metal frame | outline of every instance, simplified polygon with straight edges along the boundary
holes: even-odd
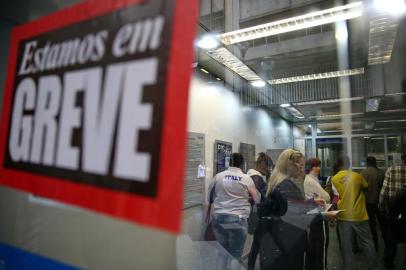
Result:
[[[315,133],[313,130],[313,123],[312,126],[312,134],[311,136],[307,136],[297,137],[293,136],[293,141],[296,139],[311,139],[312,141],[312,155],[316,156],[317,155],[316,148],[316,139],[331,138],[345,138],[347,139],[347,143],[352,143],[352,138],[363,137],[375,137],[379,136],[384,138],[384,150],[385,162],[385,166],[387,169],[389,164],[388,157],[388,147],[387,140],[388,136],[406,136],[406,132],[401,132],[379,133],[375,133],[355,134],[351,134],[351,136],[347,136],[342,134],[340,135],[327,135],[317,136],[317,130]],[[353,167],[356,168],[364,168],[362,167]],[[306,148],[306,144],[305,142],[305,146]]]

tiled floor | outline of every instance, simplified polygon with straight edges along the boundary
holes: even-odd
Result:
[[[203,212],[203,207],[198,206],[183,210],[183,234],[188,236],[193,241],[202,241],[202,236],[205,212]],[[341,253],[339,249],[335,227],[330,227],[330,242],[328,250],[328,270],[343,270],[342,262]],[[406,244],[398,244],[398,252],[395,263],[395,270],[406,270]],[[367,264],[367,258],[360,252],[356,257],[356,264],[353,269],[356,270],[361,270],[368,269]],[[378,253],[381,269],[384,269],[382,259],[384,245],[381,238],[379,245],[380,247]],[[252,236],[248,235],[247,241],[244,252],[245,256],[244,262],[246,266],[246,256],[249,252]],[[259,263],[257,263],[257,269],[259,269]]]

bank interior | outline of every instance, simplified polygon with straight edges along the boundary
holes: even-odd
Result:
[[[182,209],[182,232],[177,235],[123,221],[5,187],[0,187],[1,215],[0,242],[20,247],[82,269],[216,269],[218,255],[225,252],[219,244],[203,240],[209,186],[215,174],[228,165],[227,155],[235,151],[244,155],[243,171],[253,168],[258,152],[266,152],[275,164],[280,153],[287,148],[293,148],[303,153],[306,158],[317,157],[321,160],[321,183],[333,174],[333,167],[339,155],[349,155],[353,170],[360,171],[365,168],[367,155],[376,157],[378,167],[384,170],[399,162],[406,148],[406,10],[404,1],[367,0],[363,1],[299,0],[279,1],[257,0],[201,0],[194,47],[196,60],[191,64],[192,76],[189,91],[188,118],[188,147],[185,160],[184,197]],[[1,33],[0,82],[4,85],[8,44],[11,28],[81,1],[33,1],[15,0],[7,2],[8,8],[0,10]],[[334,228],[330,226],[330,245],[328,251],[328,269],[341,269],[342,262]],[[399,244],[395,269],[405,269],[405,244]],[[252,235],[248,235],[241,269],[246,266]],[[357,258],[357,269],[367,269],[367,259],[360,254]],[[383,247],[377,252],[382,258]]]

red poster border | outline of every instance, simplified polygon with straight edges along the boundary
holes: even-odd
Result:
[[[193,57],[193,42],[197,21],[198,1],[192,0],[176,0],[174,9],[170,51],[168,63],[166,94],[163,121],[157,196],[153,198],[115,191],[84,184],[67,181],[52,177],[38,175],[10,169],[4,168],[4,158],[10,114],[14,79],[16,67],[18,43],[22,40],[44,33],[125,7],[131,4],[144,2],[139,0],[89,0],[24,25],[15,28],[12,32],[8,63],[8,68],[3,103],[2,120],[0,130],[0,184],[89,209],[140,224],[165,230],[174,233],[179,233],[183,192],[184,165],[185,157],[188,91]]]

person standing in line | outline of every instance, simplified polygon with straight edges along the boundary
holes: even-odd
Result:
[[[270,174],[269,166],[272,164],[271,158],[266,154],[264,152],[260,152],[255,163],[255,168],[253,169],[248,170],[247,175],[251,177],[258,191],[261,195],[263,197],[265,197],[266,192],[267,188],[267,179],[269,178]]]
[[[264,201],[267,188],[267,180],[270,175],[269,167],[272,163],[271,158],[263,152],[259,152],[255,165],[255,169],[250,169],[247,173],[252,179],[258,191],[261,195],[261,202]],[[257,211],[252,211],[250,217],[250,221],[253,231],[253,240],[251,248],[248,259],[248,269],[250,270],[255,268],[256,259],[258,254],[259,248],[259,229],[258,227],[259,219]],[[254,205],[252,209],[256,209],[259,205]]]
[[[399,196],[405,196],[406,192],[406,153],[403,153],[401,157],[402,161],[402,165],[397,166],[393,166],[387,169],[384,180],[379,199],[379,209],[382,214],[385,218],[385,224],[383,233],[385,242],[384,259],[385,266],[389,269],[394,269],[394,260],[396,255],[397,247],[397,238],[401,235],[396,235],[395,226],[394,227],[397,217],[392,215],[395,201],[399,201]]]
[[[298,151],[291,149],[285,149],[279,156],[268,184],[267,197],[271,202],[270,207],[261,210],[261,226],[260,257],[261,269],[286,270],[303,270],[307,245],[307,230],[312,223],[324,219],[334,219],[336,214],[330,212],[318,211],[313,211],[314,209],[318,210],[318,205],[325,206],[325,201],[321,199],[306,200],[300,188],[293,182],[293,178],[300,176],[303,172],[305,160],[303,154]],[[310,214],[309,211],[315,212]]]
[[[359,174],[349,169],[351,165],[348,157],[340,157],[337,161],[337,165],[339,172],[332,178],[332,182],[339,194],[340,199],[337,204],[338,210],[343,210],[338,217],[338,226],[341,242],[341,247],[344,263],[344,269],[349,270],[353,269],[355,260],[352,248],[352,239],[355,234],[358,239],[359,243],[367,258],[369,269],[379,269],[378,264],[377,255],[374,246],[368,219],[368,215],[366,209],[365,195],[363,190],[367,188],[368,184],[364,178]]]
[[[367,168],[361,171],[361,175],[364,177],[368,184],[368,188],[365,190],[366,204],[366,209],[368,214],[370,226],[374,242],[375,248],[378,251],[378,237],[376,225],[376,220],[378,220],[381,230],[384,227],[382,218],[378,211],[379,195],[383,184],[384,178],[384,172],[377,167],[376,162],[376,158],[372,156],[368,156],[366,162]]]
[[[306,269],[313,270],[322,270],[327,269],[327,250],[329,242],[329,232],[328,221],[320,219],[318,222],[313,222],[310,227],[308,239],[308,249],[306,255]],[[306,161],[305,168],[305,172],[306,174],[304,182],[304,187],[305,197],[307,200],[316,199],[323,199],[326,203],[330,203],[330,196],[320,185],[318,178],[320,171],[320,167],[321,161],[317,158],[311,158]]]
[[[260,203],[260,195],[256,188],[252,178],[242,172],[241,168],[243,164],[243,156],[239,153],[233,153],[230,162],[230,167],[226,170],[217,174],[214,179],[215,194],[213,204],[213,218],[211,223],[213,232],[216,239],[235,259],[241,262],[241,258],[247,234],[247,222],[251,209],[250,199],[256,203]],[[227,268],[227,261],[223,261],[223,268]]]

